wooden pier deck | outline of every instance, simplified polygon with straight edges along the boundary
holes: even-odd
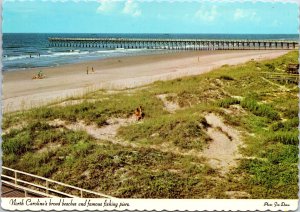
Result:
[[[29,193],[24,190],[16,188],[16,187],[3,184],[2,183],[1,190],[1,197],[6,198],[23,198],[27,197],[34,198],[40,198],[47,197],[43,195],[39,195],[29,192]]]
[[[298,41],[274,40],[214,40],[192,39],[158,39],[152,38],[148,39],[142,38],[68,38],[54,37],[52,38],[48,38],[50,46],[57,47],[71,47],[94,48],[103,48],[110,49],[114,48],[135,49],[159,49],[182,50],[252,50],[281,49],[279,50],[288,49],[294,49],[298,48]]]

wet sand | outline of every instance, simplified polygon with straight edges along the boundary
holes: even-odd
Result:
[[[289,50],[250,50],[236,51],[203,51],[181,52],[159,55],[137,56],[125,57],[91,61],[75,64],[64,65],[56,67],[46,68],[39,68],[16,71],[8,71],[3,73],[3,111],[7,112],[26,109],[46,104],[53,101],[61,100],[67,97],[81,95],[87,92],[98,89],[107,89],[111,90],[138,87],[159,80],[167,80],[185,76],[196,75],[210,71],[225,64],[232,65],[246,62],[252,59],[256,60],[271,59],[286,54]],[[46,79],[40,79],[32,80],[32,77],[41,69],[46,76]],[[86,75],[87,66],[89,67],[90,73]],[[91,67],[94,68],[95,73],[91,73]]]

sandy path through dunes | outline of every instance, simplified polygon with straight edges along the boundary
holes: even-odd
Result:
[[[40,80],[31,80],[32,76],[40,69],[30,69],[22,71],[8,71],[3,74],[3,100],[4,112],[20,110],[48,103],[52,101],[65,98],[69,96],[80,95],[85,92],[97,89],[115,89],[130,88],[147,84],[159,80],[166,80],[189,75],[195,75],[207,72],[222,65],[227,64],[231,65],[236,64],[243,63],[252,59],[258,60],[275,58],[288,52],[287,50],[251,50],[247,51],[213,51],[191,52],[181,52],[169,54],[118,58],[67,65],[51,68],[42,68],[43,72],[46,74],[47,78]],[[87,75],[86,66],[94,67],[96,73]]]
[[[208,128],[207,133],[213,141],[209,145],[209,147],[203,151],[203,155],[208,159],[208,163],[214,168],[216,168],[220,170],[223,175],[228,172],[230,168],[236,166],[236,159],[240,158],[241,156],[238,151],[238,148],[242,143],[239,133],[236,129],[226,125],[221,118],[212,113],[210,113],[205,116],[207,123],[212,126]]]

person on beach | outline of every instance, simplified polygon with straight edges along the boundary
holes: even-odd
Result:
[[[94,68],[92,66],[92,73],[94,73]]]
[[[38,73],[38,78],[42,78],[43,77],[43,73],[41,69]]]
[[[87,65],[87,71],[86,72],[88,76],[89,73],[89,67]]]
[[[136,107],[136,111],[135,109],[134,113],[136,117],[137,122],[138,121],[142,119],[143,119],[145,114],[143,113],[142,108],[140,105],[137,109]]]

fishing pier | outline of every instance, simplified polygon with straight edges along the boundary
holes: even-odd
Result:
[[[276,49],[280,50],[287,49],[285,50],[298,48],[298,41],[274,40],[214,40],[192,39],[176,39],[134,38],[58,38],[52,37],[54,38],[48,38],[51,47],[68,47],[91,48],[99,48],[114,49],[118,48],[129,49],[157,49],[180,50],[265,50]]]

